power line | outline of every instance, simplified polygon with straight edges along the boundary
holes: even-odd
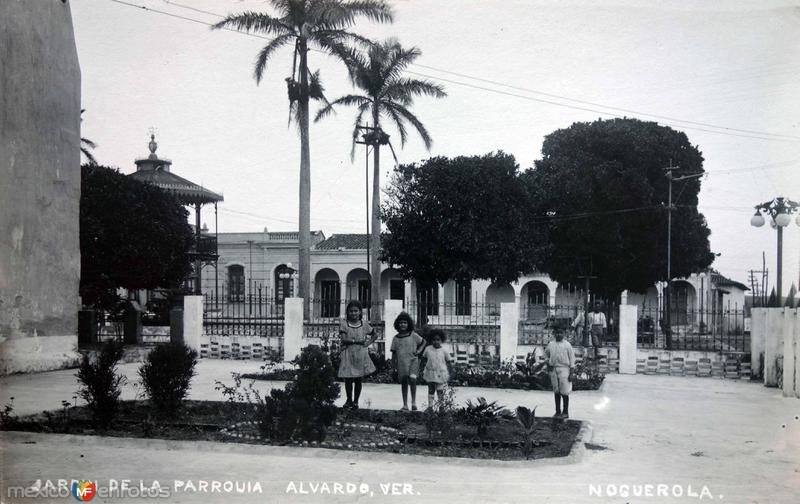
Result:
[[[794,143],[800,141],[800,137],[752,130],[739,129],[642,112],[567,97],[512,85],[500,82],[429,66],[418,64],[412,64],[415,66],[492,84],[568,101],[636,114],[642,116],[660,118],[682,123],[721,129],[721,131],[664,122],[662,124],[679,128],[738,137]],[[571,109],[591,112],[614,117],[623,118],[627,116],[601,110],[578,106],[502,91],[444,78],[411,71],[407,73],[466,87]],[[109,0],[115,3],[141,9],[145,11],[164,15],[208,26],[215,25],[203,21],[120,0]],[[167,4],[197,12],[224,18],[221,14],[192,7],[168,0],[164,0]],[[233,29],[223,28],[228,31],[270,41],[272,38]],[[316,52],[327,54],[323,51],[310,49]],[[733,132],[748,133],[753,134],[739,134]]]

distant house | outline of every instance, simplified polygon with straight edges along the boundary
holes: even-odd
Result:
[[[583,301],[583,293],[573,286],[557,284],[545,273],[535,273],[523,276],[511,284],[494,284],[486,280],[449,281],[443,285],[426,284],[413,279],[404,279],[398,270],[384,263],[381,269],[381,292],[383,298],[410,301],[427,307],[427,314],[435,316],[445,312],[454,316],[477,316],[476,307],[499,313],[499,304],[505,302],[519,302],[521,319],[544,318],[554,307],[565,308],[574,313]],[[272,298],[278,303],[295,294],[295,274],[299,257],[298,232],[274,232],[265,230],[253,233],[218,233],[218,267],[208,266],[203,269],[203,293],[224,297],[227,302],[244,301],[248,295]],[[366,234],[334,234],[327,238],[322,231],[312,231],[311,272],[317,315],[325,317],[342,316],[344,304],[352,298],[365,304],[369,303],[370,287]],[[710,270],[703,274],[673,280],[672,322],[677,325],[711,324],[700,312],[720,311],[727,307],[742,309],[747,287]],[[663,286],[654,286],[644,294],[628,293],[626,302],[654,312],[663,309]]]

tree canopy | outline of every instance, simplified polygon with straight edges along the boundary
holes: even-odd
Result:
[[[530,216],[529,194],[520,182],[518,166],[512,155],[499,152],[478,156],[449,158],[436,156],[419,164],[401,165],[395,169],[383,208],[383,217],[388,233],[382,238],[382,260],[395,266],[408,278],[443,283],[449,279],[476,278],[502,282],[514,282],[521,274],[533,271],[536,261],[541,227],[534,224]]]
[[[170,288],[179,286],[191,269],[188,253],[193,241],[192,230],[187,221],[188,212],[171,194],[159,188],[130,178],[111,168],[84,163],[81,174],[80,229],[81,268],[80,291],[84,305],[106,309],[111,307],[116,298],[115,292],[117,288],[135,289]]]
[[[538,266],[559,283],[583,284],[581,276],[592,274],[592,290],[613,297],[626,289],[642,293],[656,282],[666,280],[668,179],[665,170],[670,164],[677,167],[672,177],[702,173],[703,156],[697,147],[692,145],[684,133],[654,123],[631,119],[614,119],[575,124],[547,135],[542,148],[542,159],[535,162],[535,168],[522,175],[537,209],[536,222],[547,222],[546,246]],[[713,261],[708,239],[710,233],[704,217],[697,209],[700,178],[673,182],[673,198],[671,268],[673,279],[704,269]]]

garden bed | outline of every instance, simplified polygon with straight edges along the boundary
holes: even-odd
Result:
[[[154,416],[152,405],[145,401],[125,401],[120,404],[119,415],[108,429],[102,431],[95,428],[90,412],[85,406],[66,406],[61,409],[15,419],[6,429],[11,430],[158,439],[300,446],[416,455],[508,460],[540,459],[565,456],[569,454],[581,427],[581,422],[570,420],[564,421],[546,417],[536,419],[533,435],[533,449],[528,458],[523,450],[520,427],[513,418],[499,418],[482,438],[478,438],[475,427],[457,416],[447,433],[427,431],[423,412],[404,412],[381,410],[339,410],[335,423],[329,427],[325,439],[320,442],[299,441],[273,442],[260,438],[258,428],[247,419],[254,406],[244,403],[201,401],[186,401],[177,419],[165,419]]]

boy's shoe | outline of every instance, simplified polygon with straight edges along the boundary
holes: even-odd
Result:
[[[345,402],[345,404],[341,407],[344,409],[350,409],[353,407],[353,403],[349,400]]]
[[[399,411],[404,412],[405,412],[409,411],[408,407],[405,405],[402,407],[401,407]]]
[[[553,418],[558,419],[562,417],[562,413],[560,412],[556,412],[553,416]]]
[[[568,413],[564,413],[559,417],[563,420],[569,419],[569,417]]]
[[[358,404],[356,403],[352,403],[351,408],[354,410],[358,410],[359,408]]]
[[[414,403],[411,408],[412,411],[418,411],[418,408]]]

